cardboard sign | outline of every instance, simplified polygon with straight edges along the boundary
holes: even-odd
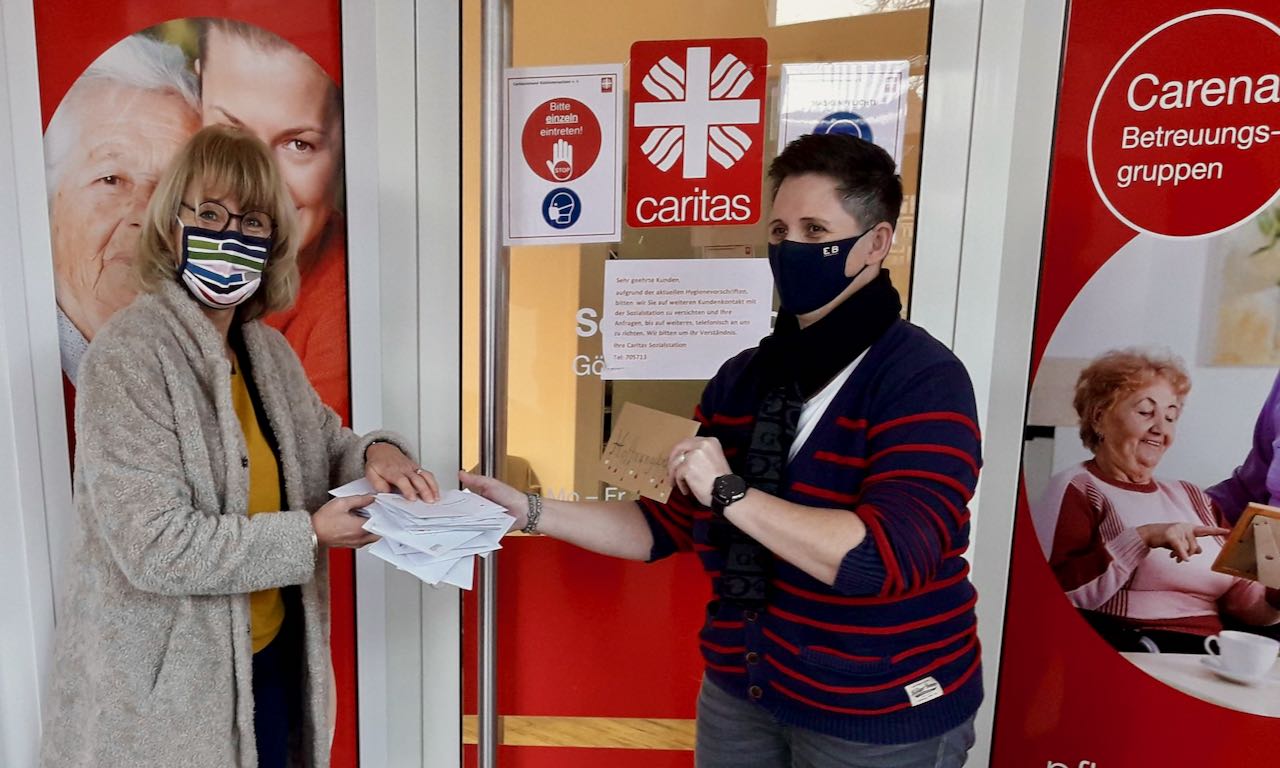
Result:
[[[1280,509],[1256,503],[1250,503],[1234,527],[1213,566],[1214,571],[1259,582],[1271,588],[1280,588]]]
[[[628,146],[629,162],[627,183],[628,223],[634,227],[727,225],[751,224],[758,220],[761,206],[767,55],[767,41],[763,38],[720,39],[634,42],[630,52],[630,94],[632,101]]]
[[[601,480],[619,488],[665,503],[671,490],[667,477],[668,458],[672,448],[680,441],[696,435],[699,427],[698,422],[669,414],[632,403],[624,403],[601,458]]]

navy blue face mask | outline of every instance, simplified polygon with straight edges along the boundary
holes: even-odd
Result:
[[[859,235],[842,240],[819,243],[807,243],[785,240],[768,246],[769,259],[782,309],[794,315],[803,315],[823,307],[841,294],[868,265],[864,265],[852,276],[846,276],[844,272],[848,255],[857,242],[871,231],[873,227]]]

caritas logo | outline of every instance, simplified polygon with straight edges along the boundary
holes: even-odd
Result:
[[[632,45],[630,66],[631,118],[629,128],[628,225],[637,227],[751,224],[759,220],[761,204],[767,45],[763,38],[636,42]]]

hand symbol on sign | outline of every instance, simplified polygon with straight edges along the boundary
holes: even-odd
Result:
[[[553,147],[553,159],[546,161],[546,166],[556,181],[567,181],[573,176],[573,147],[566,139],[559,139]]]

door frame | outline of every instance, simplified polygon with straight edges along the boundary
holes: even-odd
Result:
[[[984,442],[984,466],[978,490],[972,502],[970,561],[979,598],[977,613],[983,652],[985,699],[976,721],[977,741],[969,756],[973,765],[987,765],[991,752],[1013,527],[1020,481],[1023,424],[1039,268],[1067,0],[937,0],[935,7],[923,150],[919,221],[910,317],[948,345],[966,365],[973,381]]]
[[[461,8],[455,0],[380,0],[372,4],[344,0],[342,10],[346,126],[353,423],[358,432],[385,427],[407,435],[420,452],[417,460],[437,477],[443,489],[454,488],[461,455]],[[462,765],[462,607],[460,591],[450,586],[431,587],[363,552],[357,555],[357,635],[360,755],[361,765]]]
[[[0,634],[0,763],[17,766],[35,765],[39,748],[41,707],[49,678],[57,594],[70,530],[71,509],[71,484],[57,328],[47,202],[44,184],[24,183],[31,179],[45,179],[36,64],[34,10],[31,0],[0,0],[0,171],[0,226],[13,235],[7,248],[0,249],[0,270],[7,278],[0,282],[0,484],[10,491],[0,517],[7,535],[0,539],[0,579],[6,585],[0,603],[6,630]]]

